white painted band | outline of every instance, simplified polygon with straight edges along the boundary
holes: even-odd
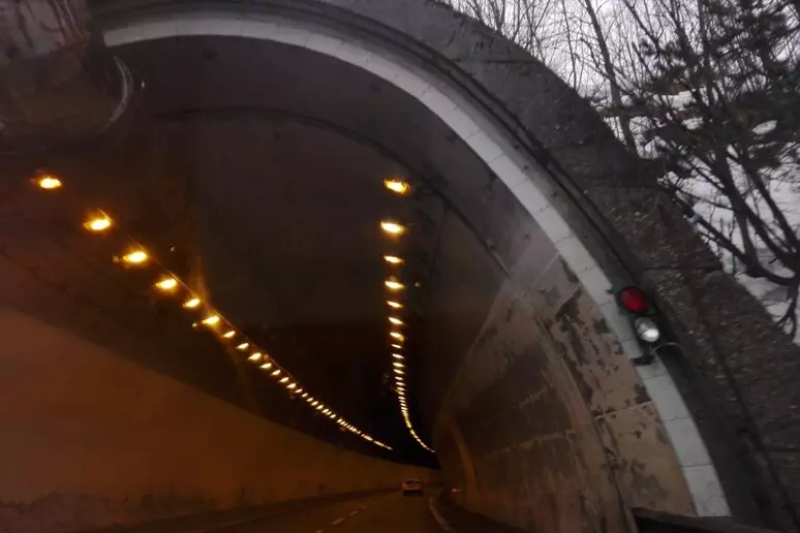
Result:
[[[139,20],[127,25],[108,29],[105,34],[105,42],[112,47],[144,41],[181,36],[232,36],[272,41],[302,47],[340,60],[366,70],[394,85],[417,99],[442,120],[483,160],[508,187],[554,244],[564,260],[576,274],[587,294],[596,302],[629,358],[638,358],[643,354],[627,321],[622,318],[611,293],[612,283],[548,198],[545,171],[514,149],[504,133],[480,110],[446,81],[400,57],[371,43],[361,43],[329,29],[264,15],[220,10],[190,13]],[[730,512],[718,477],[699,432],[677,388],[661,363],[657,361],[653,366],[636,368],[670,436],[699,516],[728,516]]]

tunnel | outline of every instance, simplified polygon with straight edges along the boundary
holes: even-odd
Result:
[[[630,155],[588,103],[533,57],[476,21],[430,0],[101,0],[50,3],[33,0],[26,21],[43,21],[42,4],[85,17],[89,45],[71,45],[59,62],[7,52],[0,56],[0,90],[13,79],[53,84],[20,115],[0,113],[2,314],[0,532],[181,531],[230,531],[277,509],[308,520],[354,501],[352,521],[415,478],[439,504],[514,530],[566,532],[699,531],[708,524],[744,525],[800,532],[800,352],[753,298],[731,278],[657,183],[659,169]],[[659,330],[659,343],[645,343],[621,294],[636,295]],[[368,531],[394,531],[403,520],[427,520],[428,503],[422,500]],[[17,109],[33,92],[6,88],[0,92],[0,110]],[[692,525],[648,530],[648,519],[688,519]],[[110,115],[102,131],[86,132]]]

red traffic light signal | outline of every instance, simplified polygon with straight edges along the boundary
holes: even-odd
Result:
[[[626,311],[633,314],[642,314],[647,313],[650,309],[650,302],[648,297],[642,289],[634,286],[622,288],[618,293],[618,297],[619,305]]]

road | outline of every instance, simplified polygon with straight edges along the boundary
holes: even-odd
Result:
[[[422,496],[403,496],[397,493],[341,501],[322,503],[297,510],[283,512],[248,522],[222,528],[199,530],[195,533],[326,533],[442,533],[446,530],[435,520],[429,508],[429,493]]]

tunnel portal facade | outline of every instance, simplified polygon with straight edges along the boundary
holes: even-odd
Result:
[[[148,43],[155,63],[159,44],[202,38],[245,42],[247,47],[290,47],[382,80],[384,97],[403,101],[408,114],[428,114],[440,129],[425,136],[381,109],[381,102],[361,101],[371,122],[335,111],[356,104],[332,97],[327,107],[312,108],[298,84],[298,101],[281,103],[280,110],[333,126],[391,153],[450,204],[471,234],[489,269],[502,273],[486,295],[483,319],[465,329],[429,328],[434,341],[422,349],[424,379],[419,399],[442,469],[443,481],[461,505],[502,522],[534,531],[634,531],[630,509],[642,508],[685,515],[730,516],[743,521],[797,529],[800,504],[800,408],[800,353],[758,303],[728,275],[669,198],[656,187],[657,171],[628,154],[586,102],[537,61],[500,36],[440,4],[425,0],[266,0],[189,3],[126,0],[93,3],[91,12],[108,48],[131,66],[124,51]],[[650,360],[615,301],[614,290],[631,284],[646,288],[657,304],[668,344]],[[267,106],[243,75],[226,88],[180,104],[197,109],[224,94],[228,105]],[[438,299],[459,301],[463,284],[440,284]],[[459,263],[460,250],[441,251],[442,268]],[[280,78],[283,72],[265,73],[264,84],[301,83]],[[473,180],[459,179],[459,164],[477,171]],[[173,112],[167,102],[158,112]]]

